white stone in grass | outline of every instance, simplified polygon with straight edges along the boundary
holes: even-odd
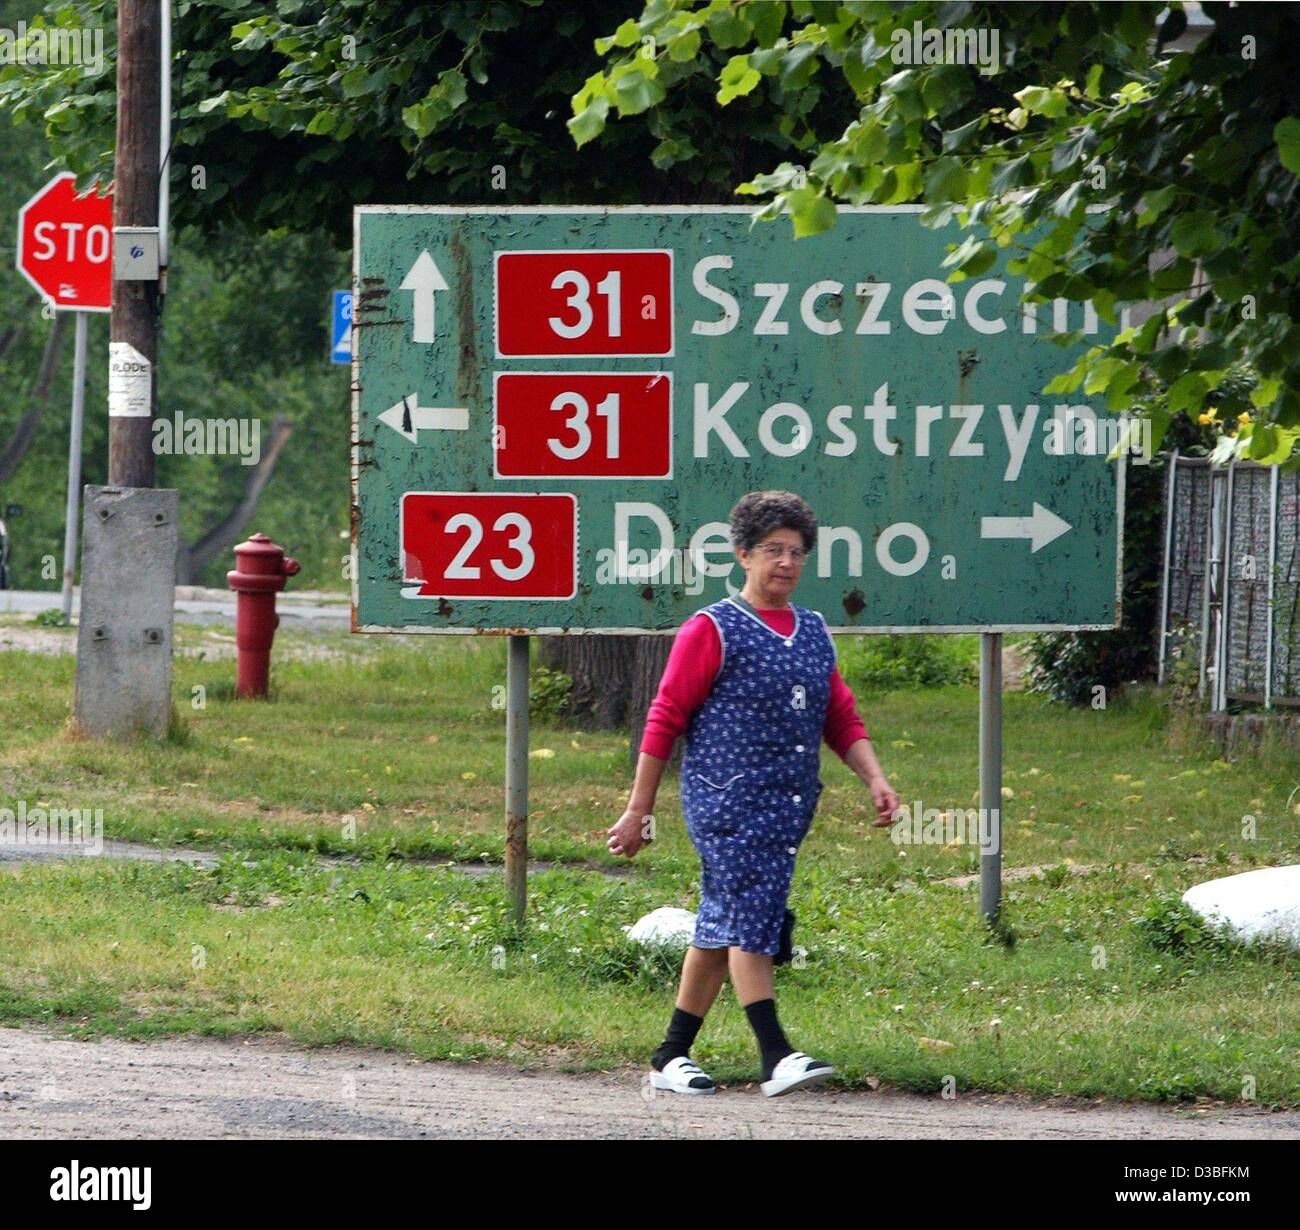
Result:
[[[648,947],[666,947],[685,951],[693,936],[696,915],[688,910],[672,907],[661,907],[642,917],[626,931],[629,942]]]
[[[1261,869],[1217,879],[1194,886],[1183,894],[1182,901],[1212,926],[1226,931],[1239,940],[1247,941],[1260,937],[1275,938],[1300,950],[1300,865]]]

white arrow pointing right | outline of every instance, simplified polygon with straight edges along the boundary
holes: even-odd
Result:
[[[1006,517],[986,516],[981,518],[981,538],[1029,538],[1031,542],[1031,554],[1071,529],[1071,525],[1035,501],[1032,515],[1027,517]]]

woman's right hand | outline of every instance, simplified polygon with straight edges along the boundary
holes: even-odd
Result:
[[[653,840],[653,816],[642,809],[629,807],[615,824],[608,829],[608,847],[611,854],[633,857],[643,845]]]

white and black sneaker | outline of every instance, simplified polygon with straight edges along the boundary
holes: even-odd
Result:
[[[772,1071],[771,1078],[761,1083],[761,1090],[767,1097],[778,1096],[799,1088],[823,1082],[835,1073],[834,1068],[826,1062],[813,1059],[801,1051],[794,1051],[782,1058]]]
[[[687,1056],[679,1056],[668,1061],[661,1071],[652,1069],[650,1079],[653,1088],[688,1094],[712,1094],[716,1092],[716,1086],[711,1078],[705,1073]]]

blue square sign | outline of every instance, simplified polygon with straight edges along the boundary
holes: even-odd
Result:
[[[351,362],[352,290],[336,290],[332,295],[331,336],[330,358],[332,363],[343,364]]]

